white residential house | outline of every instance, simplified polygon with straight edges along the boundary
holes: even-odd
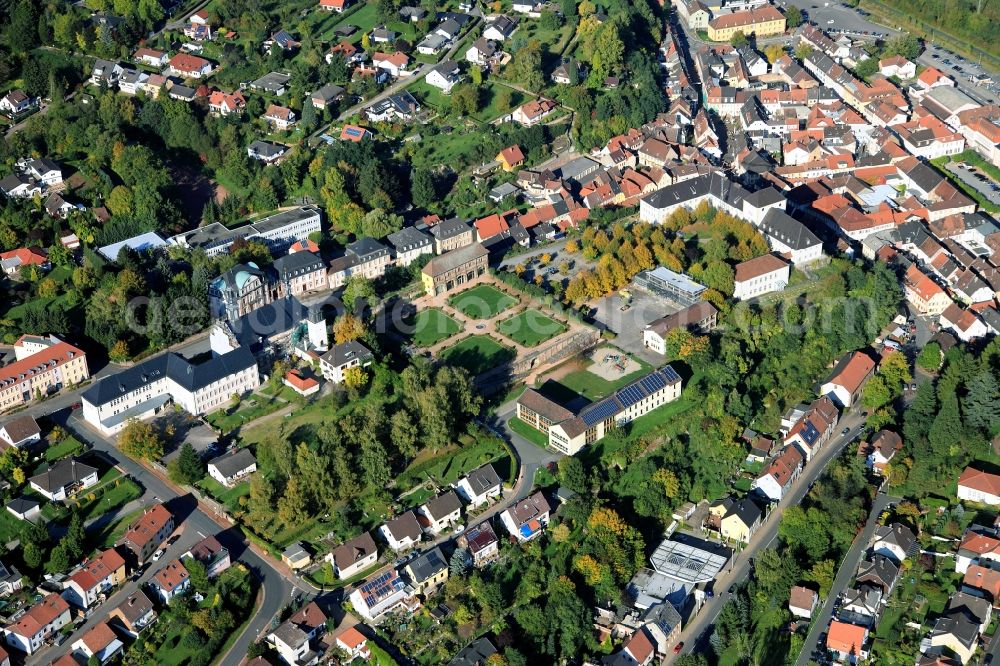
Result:
[[[10,420],[0,427],[0,441],[10,446],[18,448],[28,446],[41,440],[41,432],[39,427],[35,420],[29,415],[22,415]]]
[[[472,507],[477,507],[488,504],[502,496],[502,482],[491,464],[486,464],[463,477],[453,486],[461,497]]]
[[[787,446],[764,467],[757,479],[754,480],[752,487],[758,490],[771,501],[780,501],[798,476],[802,468],[804,460],[799,450],[794,446]]]
[[[818,595],[815,591],[805,587],[800,586],[796,586],[791,589],[788,607],[793,616],[805,619],[810,619],[818,603]]]
[[[435,535],[439,534],[460,520],[462,505],[455,492],[449,490],[420,506],[418,510],[418,519],[425,530]]]
[[[370,658],[371,652],[367,645],[367,638],[358,630],[357,626],[352,626],[335,637],[335,643],[336,647],[345,652],[348,656],[348,662],[358,659],[366,661]]]
[[[368,531],[361,535],[343,543],[325,556],[326,561],[331,563],[337,576],[342,580],[350,578],[360,573],[377,562],[378,552],[374,539]]]
[[[882,555],[892,560],[898,565],[918,552],[919,545],[913,532],[907,527],[899,523],[893,523],[889,525],[879,525],[876,529],[870,544],[873,555]]]
[[[392,550],[398,552],[411,549],[420,543],[423,532],[414,512],[410,510],[389,520],[379,528],[379,533],[386,541]]]
[[[70,646],[74,652],[87,659],[88,663],[94,658],[101,665],[108,663],[117,657],[124,649],[124,644],[116,635],[106,621],[101,621]]]
[[[733,297],[738,300],[745,300],[771,292],[781,291],[787,286],[790,275],[790,265],[782,258],[773,254],[768,254],[741,263],[736,265],[735,269],[734,292]]]
[[[343,382],[345,371],[358,367],[362,368],[371,365],[373,358],[373,353],[357,341],[351,341],[335,345],[327,352],[320,357],[320,366],[323,377],[330,382],[338,384]]]
[[[47,639],[71,622],[70,606],[59,594],[52,593],[30,608],[16,621],[4,628],[6,643],[15,648],[30,655],[39,650]]]
[[[125,582],[125,560],[115,549],[108,549],[98,557],[86,562],[77,570],[71,574],[64,584],[62,597],[76,607],[86,609],[98,602],[100,597],[116,586]]]
[[[501,521],[508,532],[522,542],[532,540],[542,533],[549,520],[551,508],[541,491],[539,491],[502,512]]]
[[[268,634],[267,641],[278,653],[281,660],[290,666],[307,666],[318,662],[320,654],[311,648],[311,642],[319,636],[325,630],[327,617],[313,600]]]
[[[190,586],[189,573],[179,559],[169,563],[156,572],[150,582],[151,587],[157,594],[163,603],[168,603],[174,598],[186,592]]]
[[[278,130],[288,130],[296,123],[297,117],[294,111],[286,107],[273,104],[269,106],[264,115],[264,120]]]
[[[73,458],[69,458],[58,461],[47,470],[29,479],[30,487],[51,501],[65,501],[67,497],[97,484],[98,480],[98,470],[82,463]]]
[[[375,68],[385,70],[393,79],[408,75],[407,69],[409,64],[409,57],[403,53],[387,53],[377,52],[372,55],[372,62]]]
[[[985,504],[993,506],[1000,505],[1000,475],[995,474],[976,469],[968,466],[959,477],[957,489],[957,497],[961,500]]]
[[[441,90],[446,94],[450,93],[453,87],[461,81],[461,71],[456,61],[448,60],[434,67],[425,79],[427,83]]]
[[[257,461],[248,448],[242,448],[226,453],[214,459],[208,463],[207,468],[209,475],[224,486],[231,487],[257,470]]]

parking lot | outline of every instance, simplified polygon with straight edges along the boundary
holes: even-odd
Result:
[[[795,6],[802,10],[804,17],[832,35],[839,33],[864,40],[871,39],[885,39],[898,33],[895,28],[877,23],[863,9],[850,7],[836,2],[827,2],[820,0],[778,0],[778,6],[784,8]],[[1000,72],[992,71],[979,63],[970,61],[927,40],[925,44],[926,50],[916,59],[919,65],[936,67],[954,79],[961,90],[981,104],[1000,103]],[[969,80],[980,76],[992,78],[991,82],[978,85]]]
[[[978,191],[984,197],[993,204],[1000,205],[1000,184],[996,183],[984,173],[975,167],[962,162],[956,163],[953,162],[946,165],[947,169],[964,183]]]
[[[625,351],[638,356],[644,360],[657,365],[663,362],[662,356],[645,348],[643,344],[643,328],[652,321],[669,315],[681,309],[678,305],[667,300],[653,295],[645,291],[629,287],[632,297],[629,307],[625,310],[621,310],[624,300],[618,293],[603,298],[596,302],[592,314],[594,321],[618,335],[613,343]]]

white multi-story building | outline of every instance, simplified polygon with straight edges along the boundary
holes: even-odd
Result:
[[[773,254],[768,254],[738,264],[735,268],[734,293],[733,297],[738,300],[745,300],[771,292],[782,291],[788,284],[790,273],[789,265],[785,260]]]
[[[71,622],[70,606],[59,594],[52,593],[28,610],[20,619],[4,628],[4,632],[7,644],[30,655],[42,647],[44,642],[47,638]]]
[[[274,255],[285,251],[297,241],[307,240],[311,234],[320,232],[322,228],[319,208],[312,206],[301,207],[276,213],[261,220],[232,229],[216,222],[188,232],[181,233],[170,238],[167,243],[191,249],[203,249],[209,258],[228,253],[235,239],[241,238],[249,241],[258,239],[264,242]]]
[[[132,418],[144,419],[156,416],[170,400],[192,414],[198,415],[210,413],[231,401],[234,395],[243,395],[256,389],[260,384],[256,361],[248,347],[237,347],[236,349],[196,366],[174,353],[165,354],[100,380],[82,395],[83,418],[92,426],[106,435],[116,434]]]
[[[532,390],[526,390],[517,403],[517,417],[544,433],[548,433],[549,447],[572,456],[584,447],[601,439],[611,428],[625,424],[679,397],[681,393],[681,378],[671,366],[667,365],[626,386],[604,399],[589,405],[574,416],[564,408]]]

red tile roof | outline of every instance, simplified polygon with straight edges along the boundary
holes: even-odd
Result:
[[[337,640],[347,646],[348,649],[352,651],[362,644],[366,642],[367,638],[355,627],[352,626],[338,636],[337,635]]]
[[[33,606],[12,626],[8,626],[9,630],[21,636],[32,637],[36,635],[62,613],[69,610],[69,604],[57,594],[48,594],[41,602]]]
[[[91,653],[95,654],[108,647],[117,638],[114,632],[106,622],[102,621],[96,625],[89,631],[83,635],[81,639]]]
[[[838,621],[832,621],[828,630],[827,643],[827,648],[831,650],[846,654],[859,655],[862,650],[868,631],[863,627]]]
[[[0,388],[8,383],[16,383],[55,366],[61,365],[76,358],[85,355],[83,351],[65,342],[61,341],[25,358],[0,368]]]
[[[971,467],[967,467],[960,476],[958,481],[958,485],[970,488],[985,493],[996,495],[1000,495],[1000,475],[998,475],[975,469]]]
[[[199,57],[184,53],[178,53],[169,60],[170,67],[178,71],[189,73],[199,73],[205,66],[210,65],[209,61]]]
[[[875,366],[874,362],[867,354],[857,351],[852,353],[848,361],[835,376],[829,382],[844,387],[848,392],[853,394],[873,371]]]
[[[735,282],[742,282],[756,278],[788,267],[788,262],[781,258],[773,254],[767,254],[738,264],[735,268]]]
[[[166,565],[154,574],[153,579],[158,586],[165,591],[171,592],[184,583],[188,578],[188,572],[184,566],[180,561],[175,560]]]
[[[523,153],[518,145],[514,145],[506,148],[501,151],[499,157],[500,155],[501,160],[509,166],[513,166],[522,163],[525,158]]]

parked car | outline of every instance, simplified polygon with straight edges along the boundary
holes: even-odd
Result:
[[[676,645],[675,646],[673,650],[674,654],[679,654],[683,648],[684,646],[684,641],[680,642]]]
[[[152,561],[158,561],[165,553],[165,549],[159,549],[154,553],[152,557]]]

